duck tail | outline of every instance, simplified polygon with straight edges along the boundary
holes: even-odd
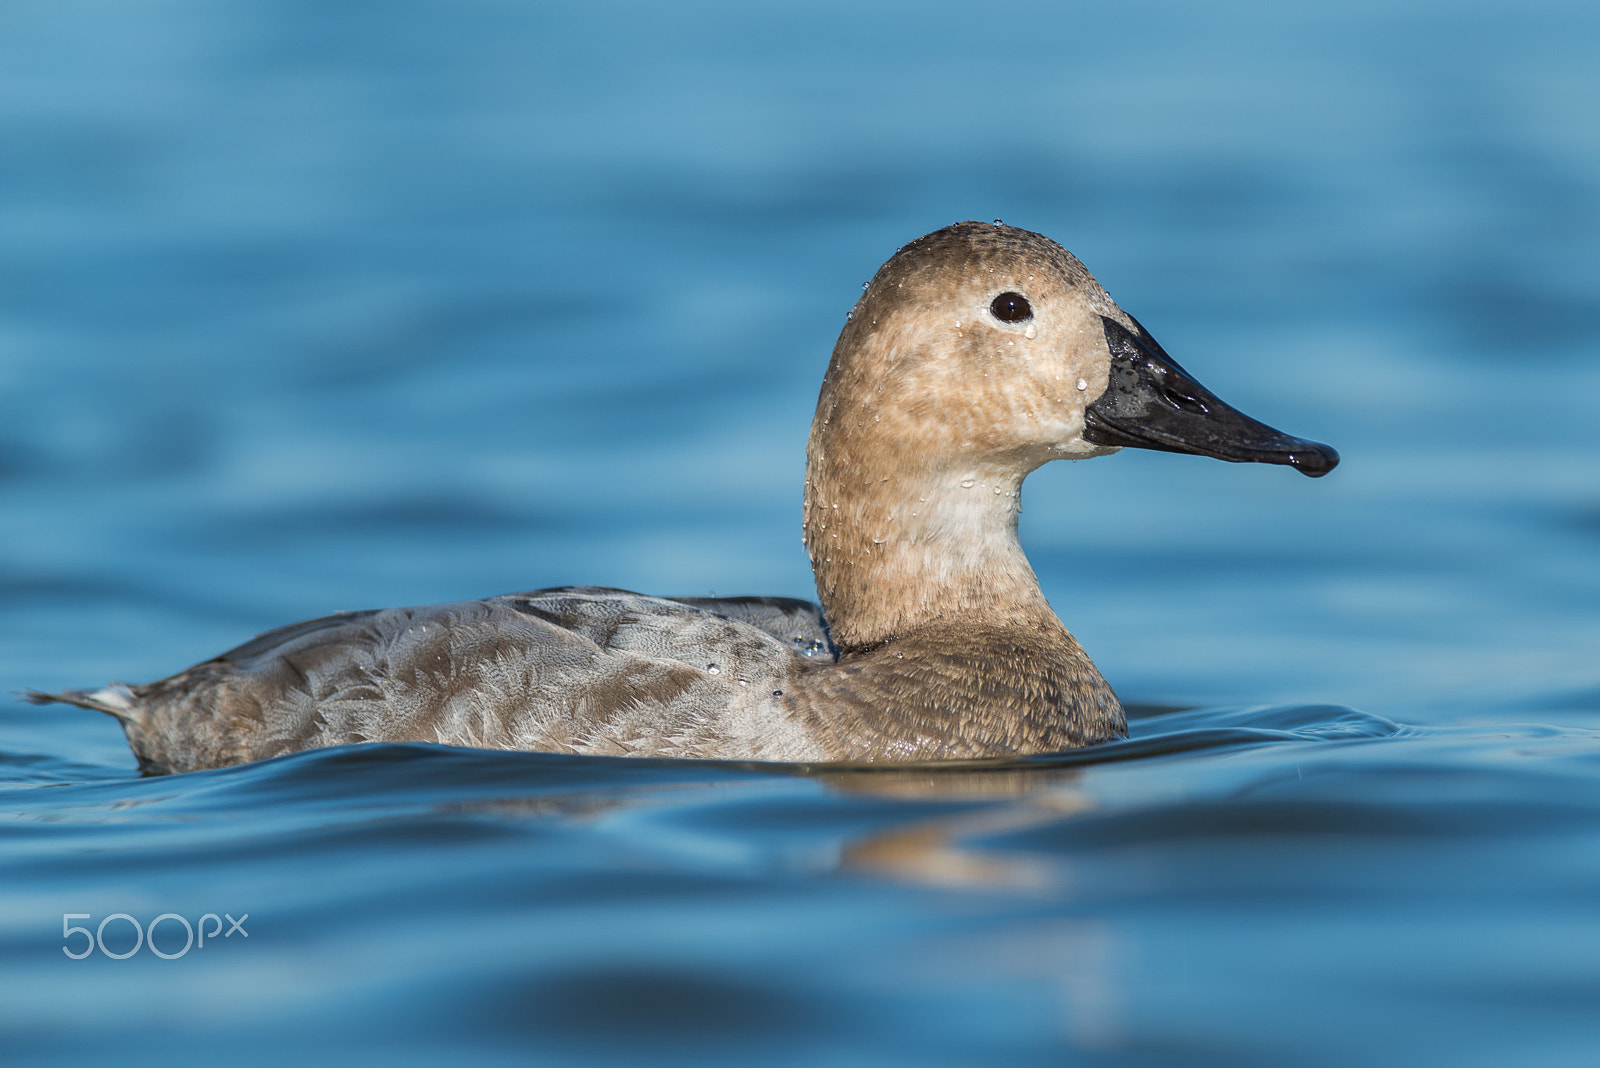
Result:
[[[25,690],[19,695],[33,704],[62,703],[107,714],[124,723],[141,723],[144,717],[131,688],[123,683],[113,683],[98,690],[67,690],[56,693],[49,693],[33,690]]]

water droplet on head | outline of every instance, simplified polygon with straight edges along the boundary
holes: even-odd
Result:
[[[870,288],[870,281],[862,283],[862,290],[865,291]]]
[[[975,484],[975,479],[963,479],[960,484],[962,488],[972,488]]]
[[[1076,384],[1076,388],[1080,391],[1086,391],[1088,387],[1087,381],[1083,378],[1079,378]]]
[[[1037,331],[1036,326],[1030,324],[1024,331],[1024,336],[1028,339],[1034,339],[1037,335]]]
[[[713,675],[717,675],[720,674],[721,670],[717,664],[713,663],[708,665],[707,672]]]
[[[1000,227],[1004,225],[1002,219],[997,218],[993,220],[993,226]]]

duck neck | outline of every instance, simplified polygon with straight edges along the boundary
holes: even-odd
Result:
[[[1017,527],[1024,470],[980,463],[887,471],[855,462],[845,463],[814,437],[808,460],[803,537],[810,553],[819,594],[834,640],[846,654],[874,648],[944,618],[991,625],[1063,629],[1046,601],[1018,540]]]

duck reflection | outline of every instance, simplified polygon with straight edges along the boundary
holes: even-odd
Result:
[[[944,888],[1041,892],[1063,886],[1064,874],[1058,862],[1039,856],[983,849],[971,840],[1045,825],[1094,806],[1079,784],[1080,771],[1009,766],[1005,761],[976,761],[950,765],[901,768],[865,768],[815,773],[814,778],[830,790],[845,794],[895,799],[991,801],[995,803],[867,834],[845,843],[839,854],[839,870]]]
[[[739,866],[841,873],[944,888],[1037,893],[1059,888],[1065,881],[1060,858],[984,847],[980,840],[1050,824],[1094,807],[1076,769],[1018,765],[1016,761],[996,760],[890,768],[882,766],[713,766],[716,770],[759,771],[761,775],[599,788],[535,796],[471,800],[443,807],[466,816],[562,821],[606,833],[623,856],[635,850],[744,858]],[[857,803],[843,810],[827,799]]]

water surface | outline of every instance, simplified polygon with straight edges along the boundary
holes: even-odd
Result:
[[[1059,238],[1203,382],[1252,416],[1339,447],[1345,463],[1327,479],[1150,452],[1050,467],[1029,479],[1022,537],[1051,601],[1137,715],[1129,742],[1081,753],[989,765],[872,772],[591,759],[400,746],[310,753],[225,771],[142,781],[114,723],[91,712],[0,703],[0,1038],[37,1061],[281,1062],[287,1054],[594,1064],[1583,1064],[1600,1048],[1596,732],[1600,727],[1600,255],[1597,12],[1581,3],[1363,4],[1294,12],[1272,4],[1011,5],[1003,15],[950,5],[329,5],[61,2],[0,12],[0,690],[152,679],[299,617],[586,581],[667,594],[812,594],[797,522],[806,427],[830,346],[861,284],[900,243],[959,218],[1000,218]],[[250,918],[180,957],[67,957],[63,914]],[[112,954],[133,945],[128,920],[104,928]],[[166,920],[155,945],[176,953],[184,930]]]

